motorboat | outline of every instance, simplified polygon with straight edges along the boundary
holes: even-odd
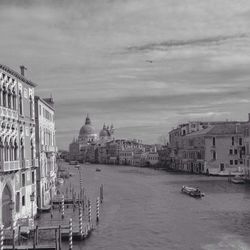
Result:
[[[101,169],[100,168],[96,168],[96,172],[101,172]]]
[[[76,167],[75,168],[79,169],[80,167],[80,165],[78,164],[74,166]]]
[[[245,182],[244,178],[242,177],[244,176],[239,175],[235,175],[231,180],[232,183],[237,184],[244,184]]]
[[[193,188],[195,187],[182,186],[181,191],[183,193],[187,194],[192,197],[199,198],[204,197],[205,194],[203,192],[202,193],[198,187]]]

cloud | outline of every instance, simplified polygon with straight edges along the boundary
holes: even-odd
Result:
[[[180,47],[195,46],[209,46],[214,45],[218,46],[235,39],[244,38],[248,37],[248,35],[246,34],[237,34],[235,35],[220,36],[208,37],[200,38],[196,39],[184,40],[171,40],[163,42],[157,43],[152,43],[139,46],[132,46],[127,48],[128,51],[132,53],[138,51],[160,50],[162,50],[175,49]]]

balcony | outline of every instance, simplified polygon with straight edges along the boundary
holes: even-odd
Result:
[[[32,167],[38,167],[39,163],[38,164],[38,159],[36,158],[34,159],[32,159]]]
[[[1,161],[0,164],[0,171],[3,172],[8,172],[13,171],[20,170],[20,162],[18,161]]]
[[[0,107],[0,116],[2,116],[8,118],[17,120],[18,118],[18,112],[15,110],[10,109],[5,107]]]
[[[41,151],[43,151],[49,153],[57,152],[57,147],[56,146],[46,145],[41,145]]]
[[[30,168],[30,161],[28,160],[21,160],[21,168],[24,169]]]

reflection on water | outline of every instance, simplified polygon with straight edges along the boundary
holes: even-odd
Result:
[[[144,250],[171,249],[185,250],[192,249],[250,249],[250,187],[246,185],[236,185],[228,182],[227,178],[168,173],[161,171],[141,168],[114,166],[99,166],[102,172],[95,172],[96,165],[88,165],[81,168],[87,193],[95,199],[98,194],[98,188],[99,184],[104,184],[104,203],[101,209],[100,223],[90,238],[86,242],[76,243],[75,249],[105,249],[109,250],[138,249]],[[180,192],[182,185],[198,186],[205,194],[204,199],[194,199]],[[76,173],[71,181],[76,186],[78,176]]]

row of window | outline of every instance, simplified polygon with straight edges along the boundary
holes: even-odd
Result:
[[[238,163],[241,164],[243,164],[243,162],[241,159],[240,161],[236,160],[230,160],[230,165],[238,165]]]
[[[54,121],[54,117],[53,114],[46,109],[41,107],[41,105],[39,105],[39,115],[41,116],[43,112],[43,117],[50,121]]]
[[[233,146],[235,145],[235,137],[232,137],[231,140],[232,147]],[[212,140],[212,145],[215,146],[216,144],[216,139],[214,136]],[[239,138],[238,142],[240,146],[244,143],[243,142],[242,138]]]

